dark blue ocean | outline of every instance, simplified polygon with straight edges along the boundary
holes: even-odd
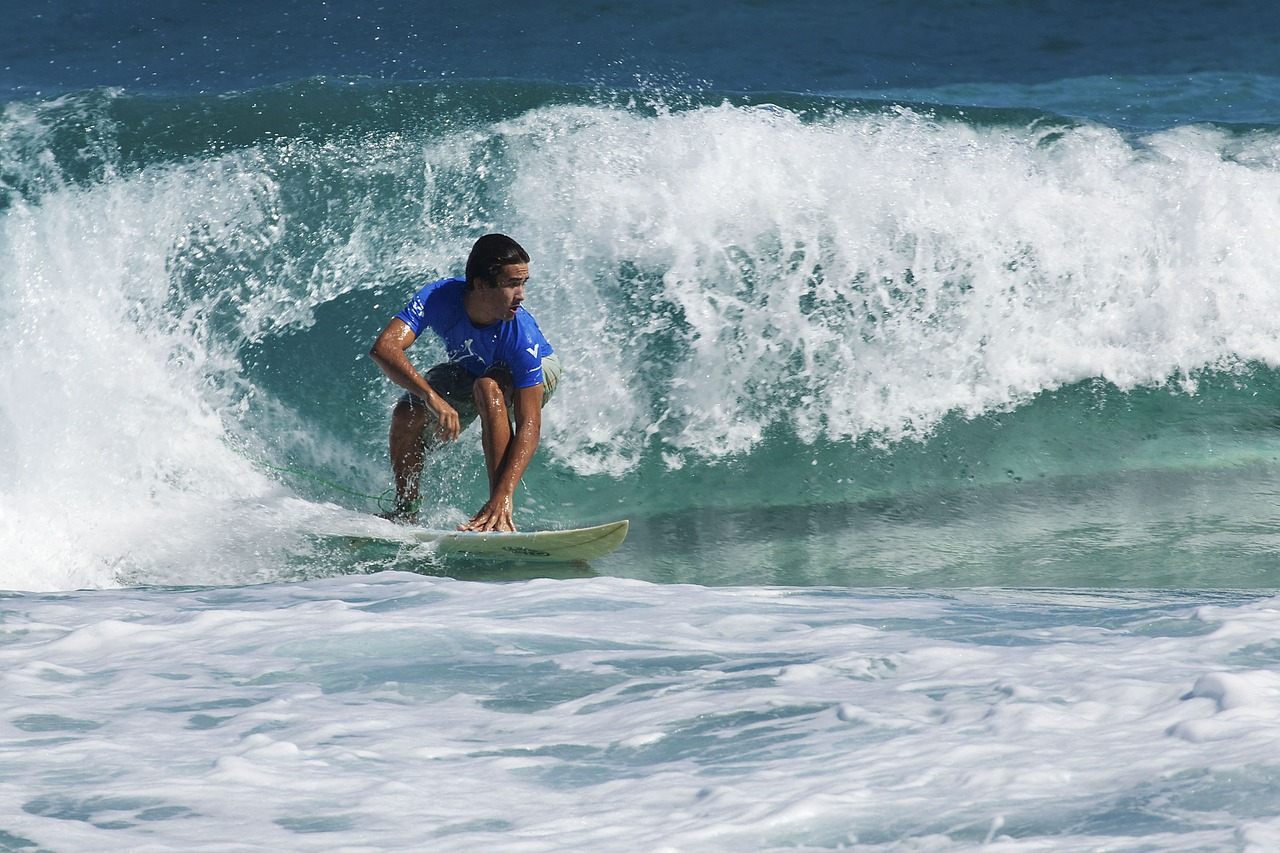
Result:
[[[11,10],[0,33],[0,594],[0,851],[953,851],[1266,851],[1280,849],[1280,558],[1280,6],[1259,2],[1069,3],[981,0],[679,3],[68,2]],[[472,240],[492,230],[514,235],[532,254],[527,303],[567,367],[516,503],[522,530],[632,520],[623,548],[588,565],[470,562],[443,555],[375,516],[391,484],[385,438],[395,390],[366,355],[373,338],[423,282],[459,273]],[[486,496],[478,436],[472,432],[428,461],[423,525],[452,527]],[[411,351],[424,368],[442,355],[425,340]]]

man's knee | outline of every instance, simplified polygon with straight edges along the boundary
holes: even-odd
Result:
[[[482,376],[473,383],[473,393],[478,412],[484,417],[505,414],[507,407],[506,393],[501,383],[492,376]]]
[[[391,426],[393,435],[405,437],[417,437],[422,435],[435,420],[427,406],[419,401],[409,399],[401,399],[392,410]]]

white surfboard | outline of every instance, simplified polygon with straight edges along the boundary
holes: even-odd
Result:
[[[629,520],[620,520],[605,524],[579,529],[484,533],[414,528],[405,531],[409,537],[417,542],[434,544],[440,553],[479,558],[545,562],[583,562],[605,556],[615,550],[625,539],[629,526]]]

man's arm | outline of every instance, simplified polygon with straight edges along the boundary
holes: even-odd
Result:
[[[376,340],[369,354],[391,381],[414,394],[425,402],[437,421],[437,433],[440,438],[449,441],[455,440],[460,433],[460,421],[457,411],[436,392],[417,371],[407,356],[406,351],[418,337],[408,325],[398,318],[393,318]]]
[[[514,390],[515,430],[492,480],[490,498],[475,516],[460,529],[475,531],[515,531],[512,515],[514,492],[529,464],[540,442],[541,411],[544,385],[540,384]]]

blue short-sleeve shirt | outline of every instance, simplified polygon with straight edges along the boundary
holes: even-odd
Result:
[[[507,369],[517,389],[543,383],[542,359],[554,352],[531,314],[522,307],[518,308],[514,319],[477,327],[471,321],[464,306],[465,279],[452,278],[431,283],[422,288],[397,317],[408,325],[417,337],[428,327],[444,341],[449,360],[460,365],[473,376],[480,377],[495,368]]]

